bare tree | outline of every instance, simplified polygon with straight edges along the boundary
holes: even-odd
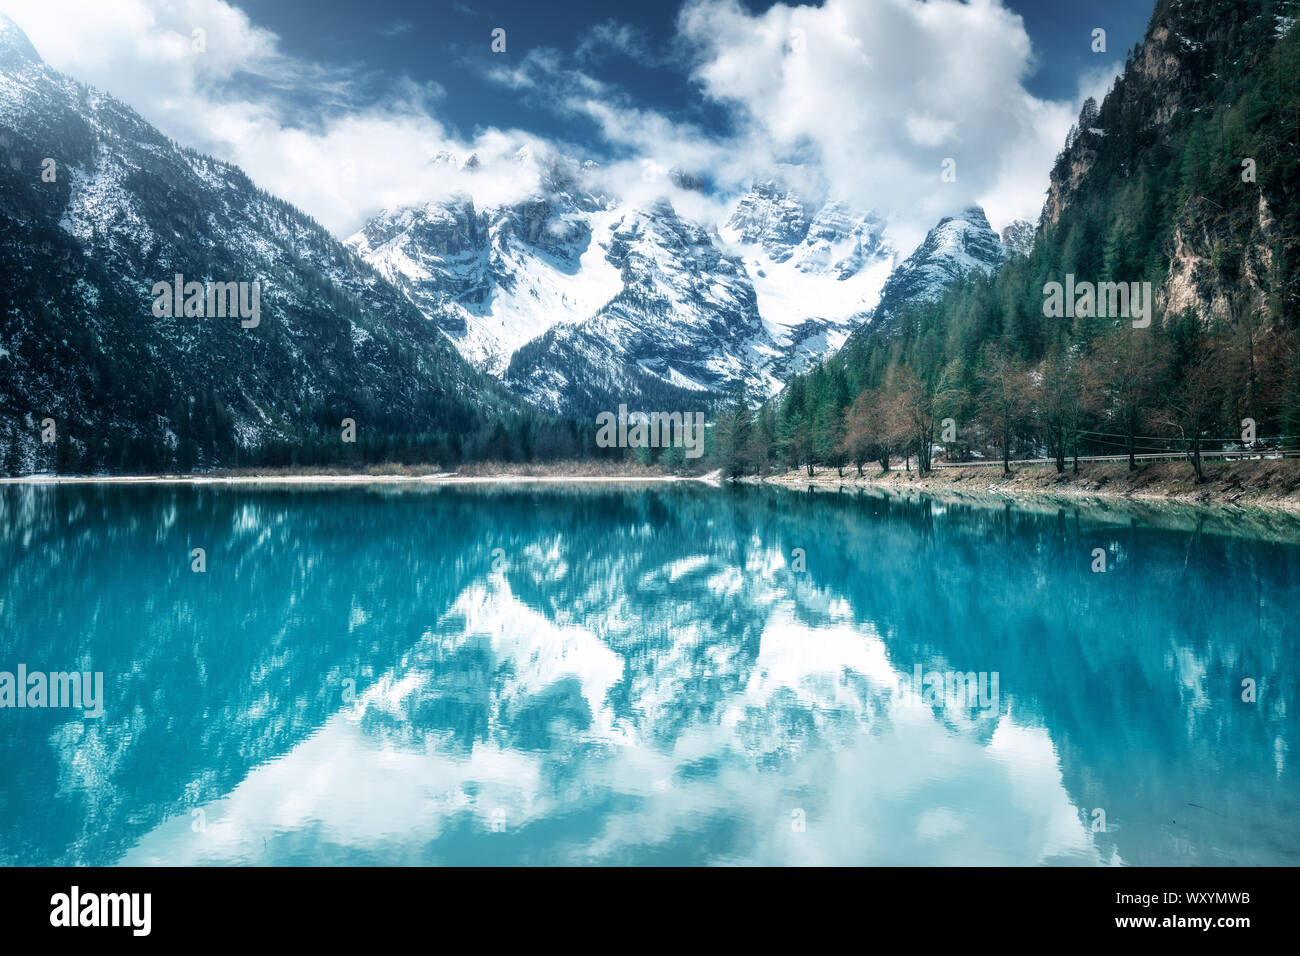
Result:
[[[1038,376],[1033,383],[1033,401],[1035,422],[1045,441],[1058,473],[1064,473],[1067,454],[1072,450],[1074,454],[1074,473],[1078,472],[1078,439],[1084,411],[1084,384],[1077,355],[1069,349],[1057,347],[1047,357]]]
[[[1031,380],[1025,362],[994,345],[986,347],[984,358],[984,386],[980,394],[980,417],[992,435],[1001,452],[1004,476],[1011,476],[1010,462],[1013,443],[1017,435],[1026,430],[1032,406]]]
[[[1225,376],[1225,354],[1220,343],[1207,337],[1201,337],[1193,347],[1193,353],[1180,380],[1169,397],[1167,405],[1159,412],[1159,421],[1176,433],[1191,462],[1197,483],[1205,481],[1201,454],[1205,432],[1219,421],[1226,393]]]
[[[1133,329],[1124,323],[1098,341],[1088,361],[1088,376],[1095,388],[1088,396],[1089,403],[1094,410],[1118,429],[1127,453],[1130,472],[1137,469],[1135,457],[1138,435],[1143,421],[1155,410],[1159,386],[1164,377],[1167,366],[1166,350],[1156,338],[1154,329]]]
[[[862,477],[864,464],[871,459],[871,451],[874,438],[874,422],[879,412],[870,405],[871,397],[866,391],[857,396],[845,414],[844,433],[841,442],[841,453],[856,466],[858,476]]]
[[[905,365],[899,374],[899,410],[908,434],[908,447],[915,446],[918,471],[922,474],[928,473],[931,466],[931,453],[936,426],[934,388]]]

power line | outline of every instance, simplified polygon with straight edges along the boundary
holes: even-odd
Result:
[[[1162,436],[1151,436],[1133,435],[1133,440],[1139,440],[1172,442],[1189,440]],[[1300,439],[1300,434],[1291,436],[1281,436],[1261,437],[1256,439],[1255,444],[1271,441],[1287,441]],[[1096,435],[1128,439],[1130,436],[1114,433],[1107,433],[1078,429],[1077,433],[1083,435]],[[1218,441],[1241,442],[1240,436],[1228,436],[1230,437],[1201,438],[1200,441]]]

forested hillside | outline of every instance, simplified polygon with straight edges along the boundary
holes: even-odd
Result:
[[[573,422],[561,422],[532,408],[471,367],[403,295],[305,213],[255,186],[240,169],[175,144],[123,103],[47,67],[18,27],[0,14],[0,471],[11,475],[51,471],[63,474],[131,473],[259,465],[359,464],[388,461],[450,464],[471,456],[504,459],[575,457],[594,444]],[[237,283],[260,290],[258,317],[204,315],[205,308],[156,311],[154,284],[180,275],[191,285]]]
[[[928,471],[934,453],[950,459],[1052,457],[1062,471],[1080,454],[1128,454],[1173,450],[1187,453],[1200,477],[1200,451],[1236,442],[1267,451],[1300,446],[1300,225],[1296,199],[1300,184],[1300,30],[1294,29],[1294,4],[1258,0],[1160,1],[1142,44],[1129,53],[1125,71],[1099,106],[1088,99],[1053,168],[1049,192],[1029,255],[1012,258],[992,277],[971,276],[935,302],[911,308],[886,327],[863,327],[835,356],[790,382],[779,397],[753,413],[740,401],[716,423],[716,456],[732,475],[784,467],[902,465]],[[1154,297],[1148,324],[1140,314],[1114,314],[1122,303],[1098,296],[1056,315],[1048,302],[1048,283],[1149,283]]]

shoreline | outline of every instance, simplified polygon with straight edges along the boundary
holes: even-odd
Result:
[[[137,476],[70,476],[40,475],[17,477],[0,477],[0,485],[115,484],[146,485],[189,484],[214,484],[231,485],[254,484],[309,485],[398,484],[453,485],[544,483],[557,484],[584,483],[655,484],[689,482],[718,483],[716,474],[697,476],[655,475],[467,475],[456,473],[433,473],[422,475],[403,475],[354,473],[331,475],[159,475]]]
[[[1089,502],[1261,510],[1300,515],[1300,461],[1291,458],[1219,463],[1205,465],[1206,481],[1199,484],[1192,479],[1191,466],[1184,462],[1157,462],[1129,472],[1125,463],[1086,466],[1076,476],[1069,469],[1058,475],[1053,465],[1028,465],[1013,469],[1011,477],[1003,477],[999,470],[985,466],[938,468],[923,476],[914,471],[891,470],[883,473],[873,464],[861,478],[851,466],[842,477],[827,468],[810,477],[803,471],[739,479],[744,483],[769,485],[788,488],[871,489],[904,494],[918,493],[980,499],[992,498],[1028,502]]]
[[[843,476],[826,467],[809,477],[803,469],[773,475],[740,477],[735,483],[799,489],[872,489],[894,494],[928,494],[973,499],[1033,502],[1164,504],[1217,508],[1246,508],[1300,515],[1300,460],[1255,460],[1206,464],[1206,482],[1193,482],[1189,465],[1182,462],[1156,462],[1129,473],[1125,463],[1089,464],[1076,475],[1069,470],[1059,475],[1051,465],[1026,465],[1015,469],[1009,478],[989,467],[944,467],[925,475],[896,469],[883,473],[873,463],[861,477],[850,465]],[[313,473],[268,472],[244,473],[66,476],[44,474],[0,478],[0,485],[83,485],[343,486],[354,485],[457,486],[544,484],[553,485],[658,485],[698,482],[716,487],[727,481],[718,469],[702,475],[675,475],[651,472],[590,474],[505,469],[494,466],[472,466],[466,471]]]

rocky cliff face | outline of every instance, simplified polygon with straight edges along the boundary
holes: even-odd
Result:
[[[678,216],[667,200],[643,210],[628,210],[609,221],[603,242],[605,260],[620,278],[620,289],[583,322],[559,324],[517,351],[504,374],[505,385],[545,410],[588,416],[626,404],[678,410],[708,410],[740,382],[765,393],[779,385],[771,366],[780,353],[759,316],[754,290],[739,260],[723,252],[706,229]]]
[[[1091,228],[1101,232],[1107,258],[1095,267],[1126,261],[1128,271],[1158,275],[1156,311],[1173,315],[1189,309],[1205,321],[1264,311],[1266,301],[1295,300],[1295,291],[1282,288],[1280,248],[1287,244],[1285,217],[1295,185],[1294,138],[1274,136],[1269,100],[1288,95],[1277,87],[1294,68],[1294,11],[1260,0],[1160,0],[1143,42],[1130,52],[1125,71],[1099,107],[1089,102],[1056,162],[1041,220],[1042,229],[1087,232],[1092,210],[1109,210],[1109,220]],[[1136,279],[1137,274],[1102,278]]]
[[[1240,75],[1257,67],[1270,44],[1246,43],[1241,39],[1252,21],[1267,17],[1260,0],[1159,0],[1143,42],[1129,52],[1124,73],[1107,96],[1098,113],[1085,118],[1073,132],[1053,172],[1042,219],[1044,226],[1053,226],[1102,153],[1115,153],[1116,147],[1102,142],[1107,135],[1123,130],[1124,148],[1148,148],[1169,135],[1171,125],[1181,112],[1214,108],[1224,88],[1220,78],[1230,72]]]
[[[470,363],[493,375],[501,376],[515,351],[556,324],[584,320],[610,299],[621,288],[617,270],[605,261],[602,249],[593,241],[594,232],[607,224],[603,199],[584,189],[585,169],[556,158],[545,165],[538,194],[508,206],[477,208],[471,196],[464,196],[388,211],[375,218],[346,242],[400,290],[432,321]],[[532,162],[532,157],[520,155],[517,162]]]
[[[813,211],[806,203],[774,181],[766,181],[754,185],[748,194],[741,198],[727,224],[737,242],[758,244],[773,262],[787,261],[807,234],[812,222]]]
[[[1202,318],[1236,319],[1246,312],[1255,314],[1263,312],[1270,293],[1274,288],[1278,256],[1274,247],[1281,237],[1281,228],[1262,191],[1254,210],[1239,209],[1234,212],[1235,223],[1229,225],[1220,221],[1219,211],[1191,203],[1186,210],[1186,220],[1174,231],[1168,274],[1155,295],[1157,307],[1170,316],[1190,310]],[[1246,237],[1230,263],[1222,255],[1225,244],[1223,231],[1236,232]]]

